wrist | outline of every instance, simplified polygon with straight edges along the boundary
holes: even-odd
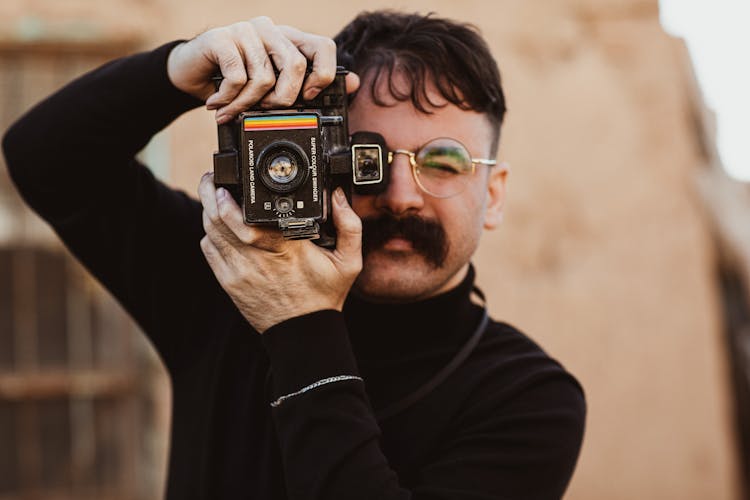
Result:
[[[337,311],[326,310],[295,317],[273,326],[261,338],[269,356],[273,376],[272,393],[273,399],[296,391],[317,381],[344,374],[358,377],[359,373],[351,347],[343,314]]]
[[[180,53],[187,42],[183,41],[172,48],[167,58],[166,70],[169,81],[176,88],[186,93],[186,90],[180,85],[180,74],[179,63]]]
[[[260,311],[253,311],[253,315],[244,315],[251,324],[261,335],[265,334],[268,330],[287,321],[313,314],[328,311],[341,313],[343,309],[343,300],[339,303],[331,304],[323,303],[304,306],[295,305],[294,309],[285,309],[279,312],[275,316],[270,310]]]

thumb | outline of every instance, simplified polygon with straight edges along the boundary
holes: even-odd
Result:
[[[360,79],[359,75],[355,73],[350,71],[345,78],[346,93],[351,94],[357,91],[360,85]]]
[[[333,218],[337,236],[336,251],[339,252],[344,260],[358,259],[358,263],[361,259],[362,223],[347,201],[342,188],[338,187],[333,194]]]

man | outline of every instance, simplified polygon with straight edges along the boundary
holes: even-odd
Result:
[[[470,27],[435,17],[377,12],[360,15],[333,41],[259,18],[209,31],[196,38],[110,63],[73,83],[35,108],[9,131],[3,143],[11,174],[28,203],[50,222],[66,244],[125,306],[156,346],[171,375],[174,396],[168,498],[419,499],[548,499],[562,496],[574,468],[582,437],[585,406],[577,381],[523,334],[503,322],[484,323],[483,308],[470,301],[475,273],[469,263],[483,228],[493,229],[501,220],[507,168],[494,162],[505,105],[497,69],[484,42]],[[240,207],[205,174],[199,186],[200,203],[159,183],[133,157],[153,135],[181,113],[204,103],[222,124],[258,100],[268,108],[289,106],[299,93],[310,99],[333,80],[338,51],[338,59],[354,71],[347,78],[347,91],[356,92],[350,107],[350,131],[380,132],[393,154],[388,188],[379,195],[354,196],[351,207],[340,191],[333,195],[333,215],[338,238],[335,250],[326,250],[308,241],[285,241],[276,230],[244,224]],[[435,138],[451,138],[452,152],[466,156],[465,171],[430,175],[423,157]],[[219,69],[226,78],[216,93],[209,78]],[[304,78],[307,61],[312,61],[313,73]]]

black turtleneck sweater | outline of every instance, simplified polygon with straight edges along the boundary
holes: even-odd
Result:
[[[457,289],[419,303],[395,305],[373,304],[351,296],[342,313],[328,310],[299,316],[272,327],[262,337],[249,326],[217,283],[200,250],[201,208],[196,200],[161,183],[133,157],[152,136],[180,114],[201,104],[170,85],[164,68],[171,45],[113,62],[75,81],[34,108],[8,131],[2,143],[10,172],[25,200],[51,224],[68,247],[129,311],[158,350],[169,371],[173,390],[173,418],[167,498],[174,499],[552,499],[561,497],[574,469],[583,433],[585,406],[582,390],[576,380],[526,336],[506,323],[491,322],[470,357],[441,385],[403,413],[379,420],[376,412],[422,385],[451,359],[470,336],[481,317],[481,308],[470,301],[474,269]],[[364,381],[348,380],[320,386],[271,409],[270,402],[316,381],[338,375],[361,375]]]

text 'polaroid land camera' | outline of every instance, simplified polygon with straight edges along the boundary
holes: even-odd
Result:
[[[214,182],[216,187],[225,187],[243,209],[245,223],[273,225],[279,228],[287,239],[315,239],[320,246],[330,248],[335,246],[335,234],[331,213],[331,194],[340,185],[351,202],[352,186],[359,194],[372,194],[382,191],[388,183],[388,172],[384,140],[379,134],[364,132],[348,137],[347,98],[344,79],[347,71],[338,66],[334,82],[309,101],[299,98],[290,108],[269,110],[255,106],[241,113],[231,122],[218,126],[219,151],[214,154]],[[222,76],[214,77],[217,90]]]

